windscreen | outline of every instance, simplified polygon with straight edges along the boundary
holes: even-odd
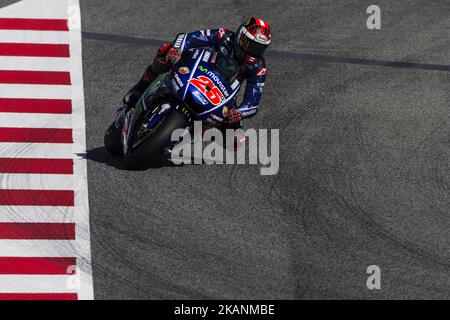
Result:
[[[211,62],[212,67],[225,81],[229,82],[238,74],[239,70],[239,66],[230,56],[226,54],[221,50],[216,52]]]

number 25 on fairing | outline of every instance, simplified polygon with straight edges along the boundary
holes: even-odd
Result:
[[[220,104],[224,98],[223,94],[220,91],[215,85],[208,77],[204,76],[198,76],[200,77],[189,80],[190,85],[191,84],[203,93],[212,104],[216,106]]]

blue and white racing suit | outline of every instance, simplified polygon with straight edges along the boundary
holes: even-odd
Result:
[[[255,115],[258,111],[259,104],[261,100],[266,78],[267,71],[264,58],[256,59],[253,64],[240,63],[242,64],[238,78],[240,82],[247,81],[244,97],[242,102],[237,108],[240,112],[243,118],[249,118]],[[193,48],[206,47],[217,47],[222,46],[226,48],[231,57],[233,57],[234,39],[235,33],[222,28],[218,29],[212,29],[180,34],[173,41],[172,46],[178,49],[182,52]],[[239,59],[234,59],[239,63]]]

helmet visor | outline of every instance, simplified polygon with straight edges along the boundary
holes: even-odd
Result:
[[[259,58],[263,56],[268,46],[269,45],[265,44],[252,40],[243,34],[242,34],[240,38],[239,39],[239,45],[240,49],[250,56]]]

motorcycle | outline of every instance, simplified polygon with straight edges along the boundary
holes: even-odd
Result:
[[[127,112],[122,121],[115,120],[106,131],[104,139],[105,148],[111,153],[123,155],[126,167],[132,169],[137,169],[143,166],[154,157],[162,154],[173,146],[171,139],[172,132],[179,128],[189,130],[196,120],[207,122],[214,126],[219,126],[224,123],[228,110],[234,106],[241,83],[238,78],[240,66],[228,55],[224,47],[218,48],[208,48],[192,49],[185,52],[179,62],[170,69],[170,71],[157,77],[140,98],[134,107]]]

